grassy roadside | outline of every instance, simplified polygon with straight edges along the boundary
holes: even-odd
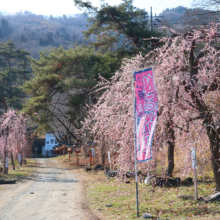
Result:
[[[140,204],[139,207],[141,215],[146,212],[161,219],[214,219],[220,216],[220,209],[219,202],[211,203],[206,203],[203,201],[196,201],[193,199],[186,200],[179,197],[185,195],[194,197],[194,186],[167,188],[153,187],[139,182],[139,200]],[[90,181],[87,185],[87,192],[92,211],[93,209],[96,214],[103,216],[109,216],[105,219],[118,219],[122,220],[126,219],[138,219],[136,216],[136,203],[135,184],[134,180],[130,180],[130,183],[120,182],[113,178],[108,179],[100,171],[98,174],[83,174],[90,176]],[[205,183],[199,182],[198,187],[199,197],[207,196],[213,193],[214,183]],[[111,203],[112,207],[105,207]]]
[[[83,178],[86,186],[86,192],[90,209],[98,216],[102,219],[109,220],[113,220],[117,219],[122,220],[138,219],[136,216],[136,203],[135,184],[134,179],[127,179],[131,183],[120,182],[114,178],[108,178],[104,176],[103,171],[95,172],[85,172],[81,166],[81,168],[71,164],[75,164],[76,160],[75,156],[71,154],[71,161],[69,161],[67,156],[63,156],[56,158],[63,164],[71,169]],[[139,201],[140,215],[147,212],[160,219],[197,219],[202,220],[211,219],[220,219],[220,207],[219,202],[207,203],[201,200],[197,201],[193,200],[194,192],[194,186],[187,186],[168,188],[152,187],[151,185],[147,185],[143,183],[139,183]],[[200,180],[198,184],[198,191],[199,197],[205,197],[214,193],[215,185],[212,176],[204,181]],[[186,199],[179,197],[182,196],[191,196],[191,199]],[[83,163],[84,159],[80,159],[82,165]],[[106,205],[113,205],[110,207],[106,207]]]
[[[27,163],[26,165],[19,166],[19,164],[16,160],[15,163],[15,169],[14,171],[11,167],[11,164],[9,164],[9,170],[7,175],[2,173],[0,173],[0,180],[2,179],[6,180],[15,179],[20,179],[24,178],[33,174],[37,166],[37,162],[32,158],[28,158],[26,159]]]

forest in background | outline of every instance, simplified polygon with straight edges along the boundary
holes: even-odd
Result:
[[[5,42],[10,39],[14,42],[16,48],[25,50],[31,53],[30,56],[35,59],[39,59],[39,52],[45,49],[49,50],[53,47],[58,47],[62,46],[64,49],[68,49],[75,44],[79,45],[84,43],[87,44],[96,39],[90,37],[90,39],[86,41],[82,32],[87,30],[88,20],[87,20],[89,16],[85,14],[76,14],[72,16],[66,16],[65,14],[61,17],[46,16],[33,14],[32,12],[27,11],[23,12],[19,12],[13,15],[5,14],[0,11],[0,42]],[[153,26],[155,30],[163,26],[180,30],[184,30],[193,24],[206,24],[211,21],[216,19],[216,12],[214,15],[211,10],[206,10],[199,8],[190,9],[179,5],[178,7],[170,9],[168,8],[159,14],[160,18],[153,16]]]
[[[58,47],[63,46],[64,49],[67,49],[76,44],[88,43],[90,41],[85,41],[82,32],[86,30],[87,16],[82,14],[77,14],[72,17],[67,17],[65,14],[61,17],[46,16],[33,14],[33,13],[27,11],[23,13],[21,12],[14,15],[5,15],[0,11],[0,42],[4,42],[10,39],[14,42],[16,47],[21,49],[26,50],[31,53],[31,57],[39,60],[39,51],[43,51],[45,49],[50,49],[53,47]]]

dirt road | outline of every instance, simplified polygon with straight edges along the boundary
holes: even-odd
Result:
[[[56,160],[44,159],[36,159],[40,166],[37,170],[37,174],[29,180],[21,181],[16,184],[8,186],[3,190],[0,190],[0,220],[48,220],[52,219],[61,220],[71,219],[76,220],[98,220],[87,208],[85,198],[82,189],[82,184],[77,177],[65,168],[60,167],[60,166]]]

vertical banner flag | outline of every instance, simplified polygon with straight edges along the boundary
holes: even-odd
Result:
[[[151,152],[151,147],[154,133],[156,125],[158,108],[158,102],[155,84],[154,81],[153,72],[152,68],[150,68],[134,73],[135,87],[135,116],[134,114],[135,122],[135,137],[136,143],[135,143],[137,159],[138,162],[145,161],[152,159]]]

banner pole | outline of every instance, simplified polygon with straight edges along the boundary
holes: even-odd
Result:
[[[134,72],[132,72],[132,87],[133,103],[133,108],[134,124],[134,143],[135,159],[135,171],[136,187],[136,196],[137,212],[137,217],[139,217],[139,209],[138,194],[138,187],[137,172],[137,158],[136,143],[136,137],[135,133],[136,129],[135,121],[136,123],[135,118],[135,104],[134,89]]]

